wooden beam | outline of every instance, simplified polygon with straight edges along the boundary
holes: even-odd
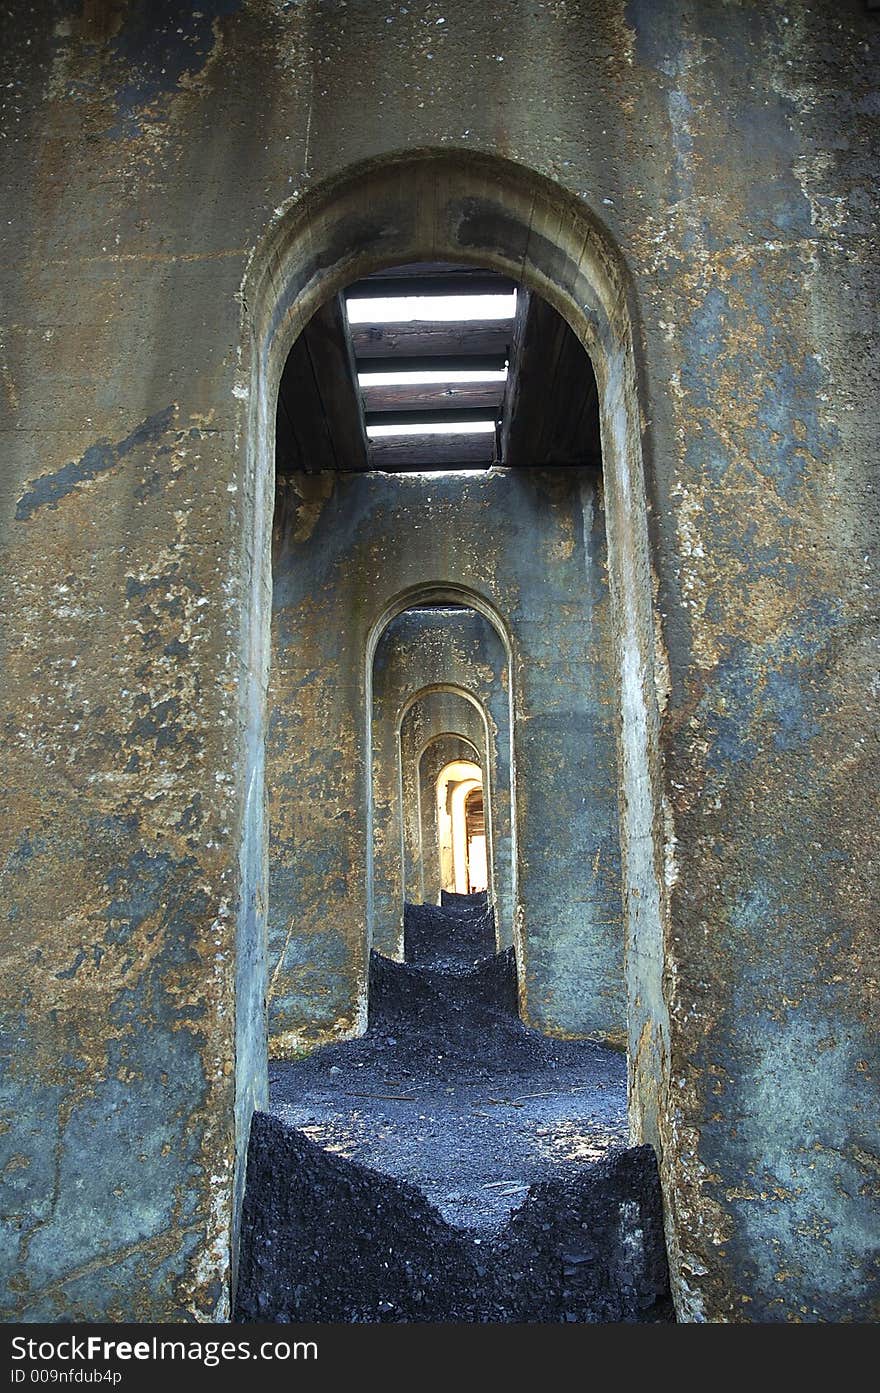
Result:
[[[499,413],[504,390],[504,382],[472,383],[448,383],[361,387],[361,393],[366,411],[371,414],[393,411],[446,411],[465,409],[479,409],[486,415]]]
[[[564,409],[556,409],[546,417],[542,453],[548,464],[576,464],[602,468],[597,386],[591,362],[573,333],[566,324],[566,339],[559,363],[557,386]]]
[[[485,408],[476,408],[470,409],[458,408],[443,414],[444,424],[460,423],[467,424],[474,423],[493,422],[497,421],[497,413]],[[388,411],[374,411],[366,413],[366,423],[367,427],[382,425],[413,425],[413,413],[405,410],[390,410]]]
[[[350,325],[350,338],[356,358],[385,359],[393,356],[410,357],[466,357],[484,355],[506,355],[512,336],[512,320],[491,321],[424,322],[418,321],[376,325]]]
[[[285,363],[280,384],[276,418],[275,463],[278,477],[299,471],[311,472],[335,468],[335,456],[305,335],[301,334],[293,345]]]
[[[347,322],[340,296],[335,296],[320,307],[292,347],[283,371],[280,387],[276,430],[276,469],[279,474],[301,471],[313,473],[325,470],[365,470],[370,466],[353,356],[347,332]]]
[[[352,348],[347,330],[347,320],[341,295],[336,295],[316,312],[305,331],[307,344],[321,393],[323,410],[328,423],[337,469],[358,470],[368,468],[367,445]]]
[[[500,438],[501,461],[508,467],[538,463],[548,378],[551,385],[558,355],[558,337],[553,322],[541,314],[542,301],[529,291],[518,296]],[[533,346],[540,335],[542,353],[549,357],[548,363],[539,365]],[[539,369],[546,390],[540,394],[535,389]]]
[[[500,459],[506,467],[601,464],[595,376],[589,358],[568,325],[549,304],[534,294],[520,293],[500,432]]]
[[[396,436],[370,440],[371,461],[373,469],[391,472],[402,472],[415,469],[437,469],[462,467],[487,468],[493,463],[495,442],[494,435],[486,434],[451,436]]]
[[[431,275],[411,277],[377,275],[362,279],[348,286],[344,293],[346,299],[372,299],[402,296],[483,295],[492,294],[510,294],[516,287],[516,282],[506,277],[489,272],[460,270],[442,275]]]

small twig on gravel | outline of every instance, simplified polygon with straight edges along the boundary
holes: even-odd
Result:
[[[381,1100],[404,1101],[417,1101],[415,1096],[390,1094],[369,1093],[363,1092],[345,1091],[345,1096],[349,1096]]]
[[[519,1095],[518,1099],[511,1101],[522,1101],[531,1099],[552,1098],[560,1096],[565,1090],[555,1090],[550,1092],[541,1092],[524,1095]],[[567,1091],[571,1094],[578,1092],[590,1092],[596,1085],[584,1085],[582,1086],[574,1086]]]

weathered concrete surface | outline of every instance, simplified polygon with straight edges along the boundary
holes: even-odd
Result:
[[[876,386],[878,19],[860,0],[757,6],[725,0],[586,0],[493,7],[349,0],[344,14],[319,0],[85,5],[8,0],[2,15],[0,114],[3,165],[0,534],[8,641],[4,694],[4,1009],[10,1032],[4,1313],[156,1317],[221,1312],[230,1249],[234,1102],[238,1104],[238,1155],[261,1080],[259,701],[262,643],[240,623],[266,589],[259,533],[251,530],[261,478],[246,472],[247,405],[238,366],[242,274],[278,208],[359,160],[430,148],[509,158],[552,180],[605,223],[638,308],[639,405],[648,470],[664,746],[667,834],[626,843],[628,899],[634,1117],[657,1120],[679,1313],[689,1319],[843,1320],[876,1314],[876,1155],[875,788]],[[665,874],[664,936],[646,934],[636,912],[652,865]],[[521,257],[559,284],[551,252],[522,237]],[[641,503],[610,479],[609,496],[622,517]],[[628,686],[623,720],[639,733],[638,684]],[[237,1010],[233,998],[237,918],[243,969]],[[603,376],[603,449],[615,448]],[[569,210],[540,234],[559,247]],[[616,535],[612,561],[626,575],[626,536]],[[228,1074],[238,1022],[238,1083]]]
[[[266,787],[269,816],[268,953],[268,1015],[271,1053],[284,1057],[312,1039],[354,1033],[366,1023],[357,974],[364,955],[367,916],[363,825],[366,805],[363,771],[358,759],[365,723],[363,658],[340,662],[350,638],[346,619],[337,611],[329,628],[320,580],[295,570],[285,559],[293,546],[286,513],[280,502],[276,516],[276,552],[266,764]],[[303,487],[320,499],[333,490],[331,476],[317,476]],[[295,587],[295,602],[290,602],[290,581]]]
[[[517,936],[524,1020],[544,1030],[623,1041],[624,1021],[617,816],[603,527],[595,479],[589,471],[571,469],[415,476],[336,474],[291,476],[282,486],[274,574],[273,666],[267,776],[270,802],[269,1001],[273,1053],[295,1052],[304,1038],[334,1038],[364,1026],[368,940],[366,723],[373,706],[367,684],[368,640],[397,596],[415,596],[440,583],[450,597],[487,606],[507,632],[511,656],[486,618],[415,614],[400,625],[399,674],[387,673],[397,644],[376,649],[380,689],[403,692],[457,678],[476,684],[475,698],[488,704],[490,769],[496,766],[498,793],[509,780],[507,708],[512,680],[516,783]],[[400,727],[404,807],[410,811],[407,844],[420,830],[417,812],[417,721]],[[378,716],[387,733],[392,716],[382,705]],[[424,739],[450,727],[424,729]]]
[[[837,7],[697,7],[685,23],[658,22],[653,5],[629,5],[635,70],[655,73],[633,104],[632,119],[663,130],[663,156],[639,192],[656,209],[633,239],[651,358],[650,412],[655,439],[657,555],[672,680],[663,742],[675,839],[670,957],[673,1013],[668,1170],[683,1247],[681,1312],[692,1317],[758,1320],[864,1320],[878,1315],[875,969],[870,965],[876,917],[872,838],[876,823],[876,666],[870,655],[876,619],[876,495],[865,468],[877,445],[870,303],[876,303],[877,168],[876,157],[878,21],[859,4]]]
[[[387,953],[400,926],[403,898],[422,899],[428,894],[423,863],[427,851],[421,833],[430,808],[425,806],[418,765],[424,744],[431,737],[457,731],[468,736],[474,728],[451,724],[422,731],[422,743],[403,753],[402,732],[407,703],[427,687],[453,686],[468,692],[482,709],[487,732],[477,745],[486,774],[498,918],[504,921],[507,942],[511,942],[514,909],[512,876],[510,699],[506,652],[502,638],[485,616],[468,609],[436,608],[404,611],[391,622],[378,642],[373,667],[373,941],[379,951]],[[406,817],[418,836],[417,886],[409,880],[404,893],[401,860],[401,793]]]

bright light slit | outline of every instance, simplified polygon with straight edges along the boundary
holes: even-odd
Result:
[[[433,419],[401,424],[373,424],[366,427],[369,439],[376,439],[394,436],[464,435],[492,433],[495,429],[495,420],[485,420],[464,422],[442,421]]]
[[[507,368],[495,371],[463,370],[441,371],[428,370],[424,371],[382,372],[358,373],[358,384],[363,387],[394,386],[409,386],[441,384],[505,382],[507,375]]]
[[[417,321],[437,322],[446,321],[504,320],[513,318],[516,310],[516,290],[509,293],[478,295],[398,296],[383,298],[346,298],[346,307],[350,324],[398,323]]]

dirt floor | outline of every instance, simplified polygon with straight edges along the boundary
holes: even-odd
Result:
[[[487,1040],[486,1031],[469,1029],[471,1013],[465,1022],[456,1019],[454,1006],[430,1027],[385,1013],[362,1039],[324,1048],[297,1063],[272,1066],[270,1112],[329,1150],[416,1185],[450,1223],[479,1230],[504,1224],[534,1182],[560,1176],[627,1144],[625,1056],[588,1041],[555,1040],[525,1029],[515,1017],[500,1017]]]
[[[300,1060],[271,1066],[270,1118],[257,1114],[250,1153],[237,1318],[241,1320],[670,1320],[656,1161],[650,1148],[627,1148],[625,1057],[594,1042],[556,1040],[525,1028],[516,1014],[516,970],[512,950],[494,954],[494,925],[484,903],[454,900],[445,907],[407,906],[404,964],[371,955],[369,1030],[359,1039],[322,1048]]]

